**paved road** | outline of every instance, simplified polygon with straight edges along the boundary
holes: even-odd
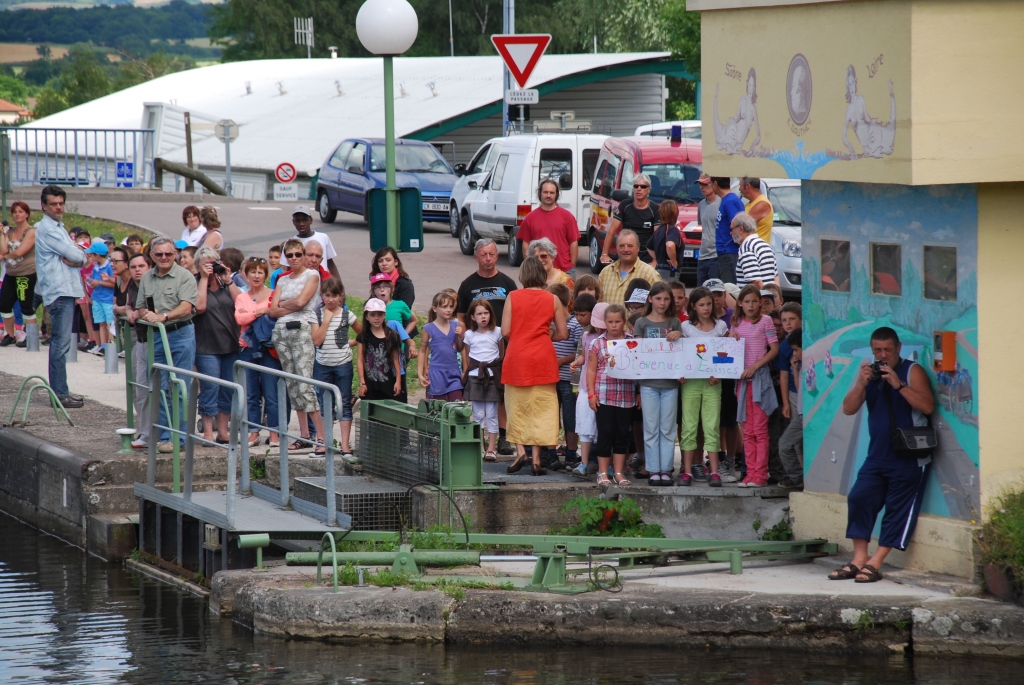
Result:
[[[458,288],[460,282],[476,268],[473,258],[461,254],[457,240],[451,237],[447,225],[427,223],[425,227],[424,251],[402,254],[402,260],[417,289],[416,310],[426,313],[433,294],[446,287]],[[279,244],[292,234],[290,211],[295,203],[251,202],[218,199],[217,207],[227,245],[239,248],[245,253],[265,255],[272,244]],[[315,217],[313,228],[329,235],[339,255],[336,262],[349,294],[365,297],[368,293],[368,278],[372,256],[366,223],[357,215],[339,213],[335,224],[323,224]],[[182,230],[181,213],[184,204],[176,202],[69,201],[69,208],[85,215],[119,220],[178,238]],[[508,265],[505,245],[500,247],[499,269],[515,278],[519,270]],[[590,272],[587,263],[587,249],[581,246],[578,273]]]

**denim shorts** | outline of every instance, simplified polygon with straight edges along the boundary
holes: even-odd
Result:
[[[351,397],[352,399],[353,365],[351,361],[335,366],[327,366],[314,361],[313,379],[332,384],[338,387],[342,398],[341,407],[334,407],[335,420],[349,421],[353,420]],[[317,397],[323,412],[323,397],[325,390],[316,387]]]

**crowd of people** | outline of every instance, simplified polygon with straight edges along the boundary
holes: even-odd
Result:
[[[147,323],[162,325],[166,338],[154,336],[154,361],[233,382],[235,361],[247,361],[249,443],[276,446],[293,411],[300,428],[289,449],[310,449],[324,432],[324,421],[340,420],[340,452],[352,457],[352,408],[357,399],[407,401],[412,373],[430,398],[470,401],[484,434],[484,460],[513,457],[507,471],[561,469],[606,484],[644,477],[650,485],[738,482],[741,487],[802,486],[802,438],[798,385],[801,345],[800,304],[783,302],[763,228],[767,199],[755,196],[758,179],[742,179],[751,212],[728,189],[730,180],[701,176],[700,218],[710,252],[700,251],[702,281],[690,290],[676,277],[682,246],[675,203],[649,200],[650,179],[642,173],[635,178],[633,199],[620,203],[601,260],[609,263],[597,277],[575,273],[579,234],[574,216],[557,205],[559,186],[551,180],[539,184],[539,206],[522,223],[525,259],[515,280],[497,269],[498,245],[486,238],[474,245],[477,269],[457,286],[432,295],[425,325],[414,315],[415,287],[396,250],[386,246],[372,257],[366,285],[349,293],[340,277],[330,237],[312,229],[312,211],[300,205],[291,214],[295,235],[261,255],[247,256],[227,243],[214,207],[185,207],[181,238],[128,236],[122,243],[63,226],[64,191],[52,185],[42,189],[43,220],[31,227],[27,204],[12,206],[14,223],[0,240],[6,273],[0,292],[0,310],[7,331],[0,345],[22,344],[13,325],[16,308],[29,324],[38,302],[46,306],[51,386],[65,407],[83,406],[82,398],[69,392],[64,362],[76,335],[82,351],[110,349],[119,316],[128,321],[136,381],[147,383]],[[745,342],[745,369],[741,379],[659,379],[635,383],[610,376],[606,341],[632,337],[677,339],[732,336]],[[200,384],[198,408],[204,440],[226,442],[233,396],[224,386]],[[308,384],[287,380],[286,406],[281,408],[273,370],[336,385],[343,399],[331,418],[323,415],[323,392]],[[132,444],[142,449],[155,439],[161,451],[171,451],[171,432],[150,436],[143,427]],[[361,318],[348,308],[347,297],[365,295]],[[148,417],[145,393],[136,393],[136,412]],[[681,469],[674,471],[675,444],[682,452]],[[161,402],[159,425],[169,425]]]

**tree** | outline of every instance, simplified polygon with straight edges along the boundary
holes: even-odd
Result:
[[[0,74],[0,98],[22,106],[26,105],[29,92],[26,84],[20,79],[14,76],[6,74]]]
[[[122,58],[114,84],[114,90],[120,90],[169,74],[191,69],[196,66],[195,60],[188,56],[154,53],[143,58],[124,51],[118,51]]]

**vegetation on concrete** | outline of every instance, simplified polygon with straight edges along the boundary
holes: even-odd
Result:
[[[466,579],[440,578],[432,582],[427,582],[417,577],[402,573],[394,573],[391,569],[383,568],[375,570],[364,568],[362,581],[366,585],[381,587],[409,587],[415,591],[438,590],[458,601],[464,598],[466,589],[491,589],[514,590],[512,582],[488,582],[475,579]],[[349,562],[338,569],[338,586],[354,586],[359,584],[359,568],[354,564]],[[328,576],[324,584],[332,584],[333,580]]]
[[[982,563],[995,565],[1006,574],[1019,592],[1024,586],[1024,491],[1005,495],[998,499],[992,508],[990,517],[976,533],[976,537]]]
[[[643,523],[641,508],[632,498],[622,498],[617,501],[585,496],[581,495],[566,502],[558,509],[562,513],[568,513],[576,518],[577,523],[561,529],[553,529],[550,534],[578,536],[629,537],[650,538],[665,538],[661,525]]]
[[[794,537],[789,514],[789,506],[783,509],[783,515],[780,521],[774,525],[766,529],[759,535],[759,539],[765,541],[789,541]],[[752,522],[752,527],[757,534],[763,525],[759,517]]]

